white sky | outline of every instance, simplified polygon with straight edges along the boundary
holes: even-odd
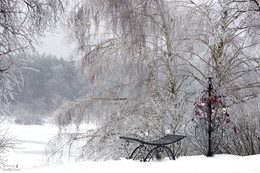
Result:
[[[46,37],[41,39],[42,43],[42,44],[38,46],[37,44],[35,47],[37,52],[41,54],[45,53],[45,54],[49,55],[49,54],[57,56],[57,58],[61,58],[68,59],[70,58],[73,52],[73,46],[68,43],[65,33],[46,33]]]

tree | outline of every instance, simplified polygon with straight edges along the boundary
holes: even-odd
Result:
[[[196,47],[192,50],[189,51],[195,60],[191,61],[187,61],[190,67],[195,69],[191,71],[199,83],[204,83],[203,81],[209,76],[214,76],[217,90],[227,95],[229,112],[232,116],[235,123],[237,123],[238,134],[230,144],[230,145],[226,147],[225,152],[244,155],[246,149],[243,151],[234,143],[240,141],[245,148],[254,148],[250,151],[259,151],[258,146],[254,144],[250,146],[248,142],[245,142],[245,134],[248,134],[250,130],[243,132],[246,128],[247,124],[254,126],[259,123],[255,117],[256,111],[247,108],[256,104],[259,99],[259,92],[258,92],[260,84],[259,67],[259,41],[257,40],[259,33],[259,21],[254,17],[259,16],[259,4],[255,1],[211,1],[196,3],[194,1],[190,1],[194,8],[194,13],[197,17],[194,20],[194,29],[192,34],[195,41],[200,48]],[[259,142],[257,134],[250,135],[250,140]],[[242,125],[241,121],[250,121]],[[245,119],[244,116],[249,116],[250,118]],[[240,130],[244,135],[239,134]]]
[[[193,39],[202,47],[204,47],[203,51],[199,50],[191,51],[190,52],[195,58],[197,62],[202,63],[205,68],[199,69],[189,61],[189,65],[192,67],[205,79],[209,76],[215,76],[217,87],[222,89],[227,94],[231,96],[236,100],[255,98],[255,93],[253,92],[242,93],[244,89],[254,88],[258,88],[260,83],[258,74],[259,70],[259,57],[256,57],[259,44],[260,43],[253,40],[258,31],[255,30],[256,27],[250,25],[250,18],[260,13],[257,11],[246,10],[245,4],[240,1],[224,1],[214,2],[214,1],[205,3],[197,4],[192,1],[191,2],[195,5],[194,12],[199,18],[195,18],[196,22],[195,28],[201,28],[193,32],[197,35]],[[254,80],[248,80],[249,77],[256,79]]]
[[[20,70],[23,64],[29,60],[26,54],[27,53],[34,49],[33,44],[35,43],[39,43],[39,36],[43,36],[44,31],[50,26],[54,25],[57,21],[60,15],[64,10],[62,2],[59,0],[26,0],[22,1],[18,0],[2,0],[0,4],[0,97],[1,107],[0,109],[2,113],[6,109],[10,99],[14,99],[13,87],[14,85],[21,86],[23,82],[22,77]],[[22,56],[16,56],[20,54]]]
[[[119,158],[123,154],[116,151],[119,144],[117,138],[120,134],[132,134],[146,139],[158,137],[167,133],[176,133],[180,131],[183,121],[183,117],[187,109],[187,104],[184,102],[190,97],[190,93],[185,91],[184,86],[189,88],[189,78],[184,73],[185,70],[184,61],[179,57],[185,54],[182,49],[186,43],[184,39],[189,22],[184,19],[191,13],[184,13],[180,15],[176,12],[182,9],[177,3],[156,0],[152,1],[148,0],[144,1],[113,1],[85,1],[75,7],[70,19],[69,24],[71,31],[71,36],[78,44],[77,48],[82,58],[81,63],[82,71],[86,73],[91,84],[88,94],[83,98],[77,100],[69,104],[63,105],[56,116],[58,126],[61,127],[61,133],[51,142],[54,146],[57,139],[70,146],[76,141],[82,139],[86,141],[83,150],[83,156],[90,159],[96,159]],[[82,122],[95,119],[97,123],[97,128],[89,130],[84,133],[63,133],[67,126],[74,125],[79,126]],[[58,147],[56,150],[64,150]]]

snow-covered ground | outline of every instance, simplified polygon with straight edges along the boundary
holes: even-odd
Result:
[[[10,125],[9,132],[11,132],[13,136],[16,136],[16,141],[21,142],[18,149],[10,154],[7,158],[8,159],[7,164],[12,165],[19,165],[19,172],[49,172],[47,173],[56,172],[85,172],[121,172],[165,172],[188,173],[260,173],[260,155],[247,156],[245,157],[230,155],[219,155],[209,158],[202,156],[197,156],[181,157],[174,161],[166,159],[161,161],[142,162],[123,159],[116,161],[107,161],[93,162],[89,161],[74,163],[55,165],[47,166],[43,153],[45,146],[50,138],[57,133],[58,129],[50,124],[47,124],[43,126],[32,125],[34,126],[14,125]]]
[[[58,132],[58,128],[56,126],[49,124],[43,125],[45,126],[33,125],[27,125],[3,124],[5,125],[0,127],[3,129],[3,128],[7,129],[8,127],[8,135],[14,137],[14,142],[19,143],[15,146],[18,148],[9,153],[7,158],[5,158],[9,160],[5,163],[8,165],[18,165],[19,168],[27,169],[28,168],[37,167],[42,165],[45,164],[44,152],[46,145],[51,138]]]

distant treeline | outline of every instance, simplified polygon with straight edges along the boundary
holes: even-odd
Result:
[[[16,118],[15,122],[25,124],[37,124],[42,123],[43,117],[50,116],[54,110],[55,110],[62,104],[67,101],[74,100],[82,95],[87,84],[85,80],[80,79],[78,74],[75,68],[75,62],[70,60],[59,59],[56,57],[51,55],[47,55],[33,55],[33,62],[29,63],[22,71],[23,76],[24,84],[20,89],[16,88],[15,93],[17,94],[15,98],[17,100],[12,102],[12,113]]]

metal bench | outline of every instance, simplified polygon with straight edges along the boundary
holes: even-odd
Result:
[[[125,141],[124,146],[125,149],[127,154],[127,159],[133,159],[133,160],[139,157],[142,161],[147,162],[145,161],[150,161],[156,154],[165,152],[168,156],[170,160],[171,159],[175,160],[176,157],[181,143],[179,142],[187,136],[168,134],[166,134],[166,135],[160,138],[154,140],[148,141],[141,140],[137,138],[136,138],[121,136],[119,138]],[[169,145],[174,144],[175,143],[179,144],[179,146],[175,152],[173,152],[175,151],[166,145]],[[132,149],[132,152],[131,150],[130,143],[134,143],[138,145]]]

